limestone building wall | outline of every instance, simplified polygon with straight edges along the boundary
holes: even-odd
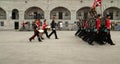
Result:
[[[36,13],[42,18],[41,21],[44,21],[42,20],[47,19],[47,20],[48,25],[51,21],[51,18],[54,14],[56,17],[56,22],[62,21],[63,23],[68,22],[70,24],[74,23],[76,21],[81,17],[83,18],[86,15],[84,14],[88,14],[90,8],[93,3],[94,0],[0,0],[0,29],[15,29],[15,24],[17,25],[18,22],[18,30],[21,26],[23,25],[21,25],[23,21],[32,23],[33,20],[34,22],[34,15],[31,15]],[[98,13],[103,14],[103,15],[106,14],[110,14],[114,17],[110,20],[115,21],[120,21],[120,6],[119,4],[120,0],[104,0],[102,3],[102,7],[100,8],[99,6],[97,9]],[[16,15],[15,18],[17,19],[12,19],[14,14]],[[24,18],[27,16],[30,18],[28,19]],[[2,17],[6,16],[5,17],[5,18]],[[43,12],[40,12],[41,11]]]

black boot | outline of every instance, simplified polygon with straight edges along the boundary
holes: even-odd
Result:
[[[39,37],[38,40],[39,42],[43,42],[42,41]]]
[[[93,41],[88,41],[89,46],[90,45],[95,45],[91,42]]]
[[[30,37],[29,39],[30,43],[32,40]]]

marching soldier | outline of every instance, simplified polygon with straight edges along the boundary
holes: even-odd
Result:
[[[81,31],[78,36],[81,38],[83,38],[86,34],[87,22],[87,20],[82,20],[82,27]]]
[[[109,43],[111,45],[115,45],[112,40],[111,37],[110,30],[111,24],[110,19],[110,15],[107,15],[106,24],[105,23],[106,31],[106,39],[107,43]]]
[[[35,20],[32,25],[34,30],[34,35],[31,37],[29,39],[30,42],[37,36],[39,42],[43,42],[42,41],[40,37],[38,29],[41,27],[37,25],[39,25],[38,21],[39,22],[38,20]]]
[[[81,23],[82,23],[80,19],[79,20],[77,23],[78,29],[76,33],[75,32],[75,36],[78,36],[79,32],[80,34],[81,28]]]
[[[101,25],[101,21],[100,18],[101,20],[101,15],[99,13],[97,16],[96,22],[96,26],[94,30],[95,31],[90,38],[90,41],[88,42],[90,45],[94,45],[93,42],[93,41],[97,41],[99,44],[103,44],[102,40],[98,39],[100,38],[100,31],[99,33]]]
[[[56,39],[58,39],[56,31],[56,27],[55,18],[54,16],[51,24],[52,31],[48,37],[49,39],[50,37],[54,32],[55,38]]]
[[[48,34],[47,29],[46,19],[45,18],[42,29],[44,30],[44,34],[45,33],[47,38],[48,38]]]

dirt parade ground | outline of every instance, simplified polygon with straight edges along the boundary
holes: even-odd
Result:
[[[58,37],[60,39],[55,39],[53,34],[50,39],[46,38],[44,34],[44,38],[43,42],[38,42],[37,38],[36,38],[31,42],[29,42],[29,38],[33,35],[33,31],[24,32],[14,31],[0,31],[0,64],[120,64],[120,32],[118,31],[111,31],[112,41],[117,45],[113,46],[109,45],[110,44],[101,45],[94,43],[96,45],[92,46],[90,45],[74,35],[75,31],[57,31]],[[51,31],[47,32],[50,33]]]

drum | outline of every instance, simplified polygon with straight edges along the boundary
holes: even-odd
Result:
[[[51,26],[49,26],[45,27],[49,30],[50,30]]]
[[[45,28],[49,29],[52,27],[48,26]]]
[[[41,29],[37,31],[41,32],[39,33],[43,33],[45,31]]]

